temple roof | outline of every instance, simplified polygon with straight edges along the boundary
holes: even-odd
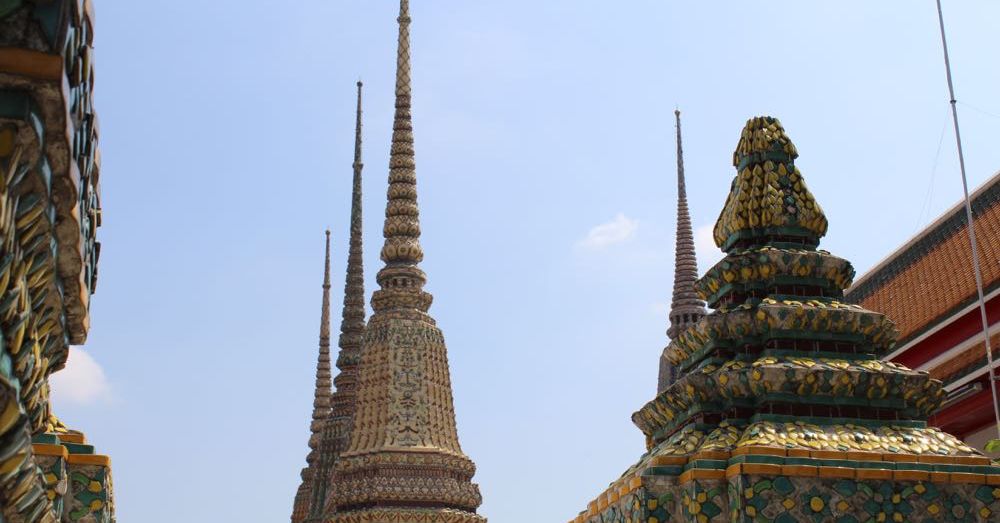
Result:
[[[853,303],[859,303],[867,308],[882,311],[895,320],[900,331],[901,346],[941,321],[973,303],[977,294],[970,256],[964,204],[959,202],[932,224],[917,234],[864,275],[847,292],[844,298]],[[1000,258],[1000,171],[971,195],[974,219],[977,225],[985,292],[989,293],[1000,286],[1000,264],[994,262]]]

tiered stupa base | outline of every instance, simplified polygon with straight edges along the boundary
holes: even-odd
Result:
[[[463,511],[447,509],[394,509],[378,508],[380,509],[363,510],[334,515],[330,521],[332,523],[485,523],[486,519],[476,514]]]
[[[575,521],[593,523],[692,521],[696,522],[773,522],[962,521],[989,521],[1000,517],[1000,468],[952,436],[919,422],[891,424],[853,420],[818,419],[757,413],[745,424],[725,422],[715,427],[692,422],[648,453],[588,507]],[[928,448],[924,453],[912,453],[905,439]],[[772,443],[759,445],[762,437]]]

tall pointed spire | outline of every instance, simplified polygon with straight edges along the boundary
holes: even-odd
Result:
[[[698,278],[698,271],[692,226],[687,202],[681,130],[680,111],[675,109],[676,129],[677,181],[678,193],[674,283],[671,307],[669,315],[670,323],[667,334],[670,339],[674,339],[688,327],[695,324],[706,314],[705,304],[698,296],[695,289],[695,283]],[[665,390],[677,377],[677,371],[661,353],[658,386],[659,391]]]
[[[330,413],[331,377],[330,353],[330,233],[327,229],[326,234],[324,271],[319,342],[319,349],[314,396],[314,405],[311,429],[310,448],[315,450],[318,445],[318,440],[323,426]]]
[[[328,507],[328,500],[333,471],[338,457],[348,447],[357,400],[358,368],[365,326],[365,299],[363,266],[362,213],[362,95],[363,83],[359,81],[357,85],[357,100],[354,153],[349,248],[339,344],[340,350],[336,364],[340,372],[334,379],[336,390],[330,398],[330,415],[323,436],[317,468],[309,505],[307,521],[323,521]]]
[[[362,228],[362,95],[363,83],[359,81],[357,85],[358,92],[357,103],[355,141],[355,152],[353,164],[352,201],[351,205],[349,250],[339,345],[340,349],[337,365],[341,372],[335,380],[337,387],[337,399],[334,403],[334,416],[338,416],[336,406],[350,407],[350,412],[344,414],[353,414],[357,369],[365,325],[365,303]]]
[[[422,258],[411,111],[409,0],[400,0],[395,116],[390,159],[389,183],[381,258],[385,264],[376,277],[380,287],[372,297],[373,314],[367,326],[361,356],[358,404],[348,450],[341,454],[334,474],[332,523],[371,521],[418,521],[430,523],[481,523],[486,520],[475,513],[482,500],[477,486],[471,482],[476,466],[462,451],[458,441],[447,355],[443,335],[427,312],[433,297],[422,289],[427,278],[418,265]]]
[[[376,292],[372,304],[375,311],[399,308],[422,312],[429,310],[432,299],[430,295],[422,290],[427,278],[418,265],[423,258],[423,251],[419,241],[421,232],[417,199],[414,140],[411,110],[410,18],[409,11],[409,0],[401,0],[398,20],[399,26],[395,96],[395,111],[391,149],[388,200],[383,234],[385,239],[380,258],[386,264],[376,277],[382,290]]]
[[[321,459],[323,434],[326,424],[331,412],[331,371],[330,348],[330,231],[326,230],[325,256],[319,342],[319,351],[315,381],[312,421],[310,425],[309,452],[306,459],[308,464],[301,472],[301,482],[294,502],[292,518],[293,522],[302,521],[308,512],[309,501]]]

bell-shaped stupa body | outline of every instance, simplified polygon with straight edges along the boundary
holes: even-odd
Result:
[[[894,344],[897,330],[886,316],[842,301],[855,272],[848,261],[816,249],[828,223],[795,165],[797,151],[777,119],[759,116],[746,123],[733,159],[738,173],[714,230],[716,243],[728,254],[699,280],[695,288],[713,311],[669,343],[666,358],[682,372],[680,378],[632,416],[647,438],[648,452],[575,520],[580,522],[639,521],[743,522],[996,521],[1000,516],[1000,467],[956,438],[925,423],[946,397],[941,383],[923,372],[879,360]]]

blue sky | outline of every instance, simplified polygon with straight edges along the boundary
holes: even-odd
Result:
[[[495,523],[568,520],[641,454],[644,442],[628,416],[653,396],[671,286],[675,203],[673,107],[682,109],[689,197],[703,271],[719,254],[704,237],[722,206],[732,175],[731,154],[746,118],[763,113],[779,117],[802,155],[797,163],[832,223],[823,247],[854,262],[860,274],[958,200],[960,189],[933,1],[713,2],[522,0],[459,2],[413,0],[414,112],[427,287],[436,297],[433,310],[449,346],[462,448],[478,463],[484,513]],[[97,103],[101,118],[103,247],[90,339],[56,383],[56,412],[112,457],[120,521],[285,521],[304,464],[317,344],[324,228],[333,229],[335,302],[339,304],[347,242],[355,80],[366,80],[365,254],[369,293],[378,267],[391,121],[396,0],[153,2],[97,0]],[[970,182],[976,186],[1000,168],[996,2],[970,0],[945,2]]]

